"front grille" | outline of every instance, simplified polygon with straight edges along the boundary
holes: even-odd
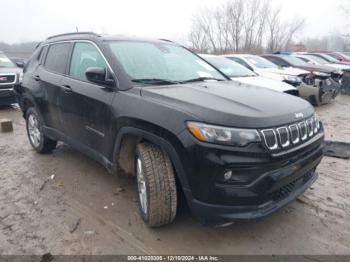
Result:
[[[285,126],[269,129],[261,130],[262,137],[264,138],[264,142],[266,146],[269,150],[273,151],[290,148],[291,147],[299,144],[306,141],[314,136],[319,132],[320,128],[320,123],[316,116],[311,117],[305,120],[291,125]]]
[[[270,197],[272,200],[277,202],[282,200],[288,197],[291,193],[305,184],[311,179],[314,174],[315,171],[314,170],[307,172],[307,173],[291,182],[281,187],[277,190],[270,194]]]
[[[16,80],[16,74],[0,74],[0,85],[8,85],[15,84]]]

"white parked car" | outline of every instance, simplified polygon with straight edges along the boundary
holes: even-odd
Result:
[[[277,80],[264,77],[261,76],[238,63],[235,62],[224,57],[204,54],[199,55],[206,60],[232,79],[232,80],[237,82],[256,86],[290,94],[298,96],[298,90],[291,85]]]
[[[280,67],[266,59],[259,56],[247,54],[234,54],[232,55],[225,55],[225,57],[242,65],[261,76],[264,77],[281,81],[285,82],[292,85],[296,87],[300,86],[304,78],[308,76],[309,72],[301,69],[293,68],[284,68]]]

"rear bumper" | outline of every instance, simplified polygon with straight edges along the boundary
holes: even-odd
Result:
[[[10,88],[6,89],[0,89],[0,106],[9,105],[17,102],[16,96],[14,91],[13,88]]]

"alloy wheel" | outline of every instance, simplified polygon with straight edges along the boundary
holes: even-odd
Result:
[[[137,180],[139,199],[141,208],[144,214],[147,214],[147,204],[148,206],[147,193],[146,182],[143,170],[142,162],[140,158],[138,157],[136,162],[137,168]]]

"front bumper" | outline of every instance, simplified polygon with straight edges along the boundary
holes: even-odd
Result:
[[[15,93],[12,86],[10,87],[5,88],[2,86],[0,86],[0,106],[10,105],[17,102]]]
[[[243,153],[233,152],[217,148],[213,149],[203,148],[202,145],[192,145],[191,149],[195,155],[192,159],[189,155],[188,160],[195,163],[191,169],[193,173],[189,175],[190,183],[190,190],[193,197],[188,201],[191,209],[195,216],[199,217],[203,224],[221,224],[239,220],[255,219],[263,217],[277,211],[301,195],[317,179],[318,175],[316,169],[323,156],[323,132],[308,144],[294,152],[274,157],[268,157],[250,152]],[[218,177],[223,175],[226,170],[233,170],[233,174],[237,174],[247,179],[246,181],[235,183],[222,182]]]
[[[304,83],[298,88],[300,96],[301,97],[307,100],[312,104],[316,106],[327,104],[333,101],[339,93],[341,89],[342,85],[337,82],[331,78],[327,78],[329,79],[322,80],[316,79],[314,85],[308,85]]]

